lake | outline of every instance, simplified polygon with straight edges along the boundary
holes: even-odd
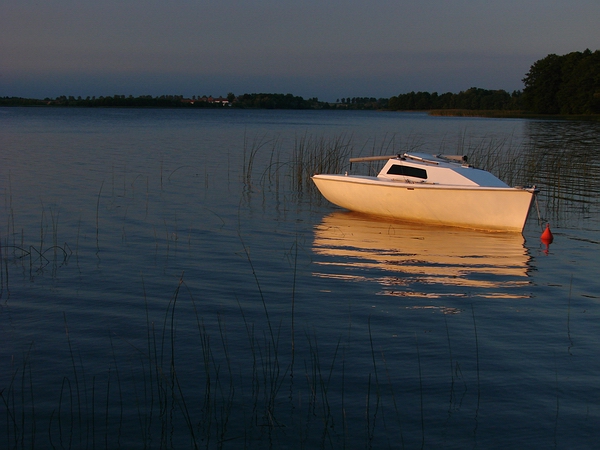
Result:
[[[0,108],[1,253],[0,304],[0,441],[5,448],[592,448],[600,437],[600,291],[598,251],[600,247],[600,126],[599,122],[433,117],[420,113],[237,110]],[[298,179],[296,152],[301,148],[340,148],[351,157],[414,150],[468,155],[512,184],[536,184],[541,190],[522,234],[484,232],[384,221],[344,211],[323,200],[306,179]],[[548,248],[539,240],[547,221],[555,240]]]

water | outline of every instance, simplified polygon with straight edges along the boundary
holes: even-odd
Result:
[[[0,173],[3,201],[0,230],[2,246],[0,328],[0,390],[2,423],[0,441],[6,447],[102,448],[316,448],[439,448],[492,447],[593,448],[599,436],[600,394],[598,249],[600,245],[598,195],[600,132],[598,124],[582,122],[438,118],[425,115],[371,112],[0,108]],[[289,160],[295,143],[307,136],[327,141],[341,136],[351,144],[353,156],[418,149],[454,153],[499,144],[508,152],[515,148],[536,171],[521,171],[543,190],[522,235],[488,233],[378,221],[337,209],[309,191],[296,191]],[[550,221],[556,239],[549,249],[540,243],[540,217]]]

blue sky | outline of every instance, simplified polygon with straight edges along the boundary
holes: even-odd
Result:
[[[512,91],[523,87],[522,80],[532,63],[548,54],[600,49],[600,0],[505,0],[501,2],[466,0],[326,0],[265,0],[255,1],[233,0],[0,0],[0,96],[45,97],[103,95],[219,95],[264,92],[286,93],[332,101],[347,96],[387,97],[411,91],[456,92],[474,87]]]

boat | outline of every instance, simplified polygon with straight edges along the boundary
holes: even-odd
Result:
[[[404,221],[494,231],[522,232],[524,228],[534,197],[539,190],[535,187],[511,187],[489,172],[471,166],[463,155],[432,155],[411,152],[396,155],[350,158],[350,169],[355,162],[387,161],[377,176],[338,174],[315,174],[311,178],[323,196],[333,204],[352,211]]]

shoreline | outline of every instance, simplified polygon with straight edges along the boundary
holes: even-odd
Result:
[[[0,107],[38,107],[61,108],[141,108],[145,109],[152,108],[162,109],[197,108],[204,108],[219,109],[225,107],[230,107],[242,109],[273,109],[273,108],[249,107],[198,102],[192,104],[163,99],[152,99],[158,101],[153,104],[142,104],[133,102],[129,104],[85,104],[85,101],[78,101],[74,104],[57,103],[51,100],[16,98],[0,98]],[[467,117],[521,119],[558,120],[571,120],[600,121],[600,114],[578,114],[574,115],[552,114],[540,114],[519,110],[478,110],[454,109],[408,110],[393,110],[385,109],[372,109],[373,111],[388,112],[423,112],[431,116],[444,117]],[[313,108],[275,108],[276,109],[309,109],[356,110],[361,108],[341,108],[329,105],[329,107]]]
[[[486,110],[440,109],[426,111],[428,115],[444,117],[470,117],[493,118],[506,118],[529,119],[556,120],[591,120],[596,121],[600,120],[600,115],[596,114],[584,115],[563,115],[559,114],[555,115],[545,114],[538,114],[524,111]]]

